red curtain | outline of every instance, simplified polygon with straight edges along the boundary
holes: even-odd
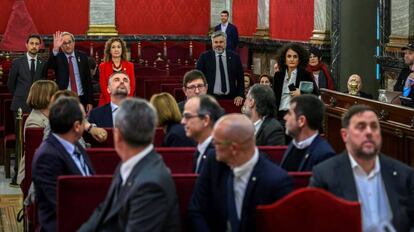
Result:
[[[210,0],[148,0],[150,1],[125,0],[121,1],[116,1],[116,9],[118,32],[121,34],[170,34],[185,35],[205,35],[209,32],[210,10]]]
[[[15,1],[16,0],[1,0],[0,7],[0,16],[1,14],[0,21],[0,34],[2,34],[5,32],[8,21],[12,11],[12,7]]]
[[[246,36],[254,36],[252,35],[256,32],[257,24],[257,16],[258,12],[257,7],[258,7],[257,2],[257,0],[235,0],[237,1],[233,1],[233,21],[236,26],[238,29],[239,35]]]
[[[312,32],[314,27],[314,0],[270,0],[270,34],[272,39],[290,40],[307,41],[312,36]]]

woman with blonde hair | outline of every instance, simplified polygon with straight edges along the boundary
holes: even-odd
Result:
[[[180,124],[181,118],[181,114],[177,104],[174,98],[171,94],[163,92],[163,93],[153,95],[150,100],[150,103],[153,105],[157,112],[158,118],[158,126],[163,127],[165,134],[164,140],[161,146],[172,147],[176,147],[195,146],[195,142],[191,139],[186,136],[184,128],[182,124]]]
[[[104,61],[99,66],[100,81],[100,85],[101,93],[98,106],[101,106],[110,103],[110,94],[106,91],[107,89],[109,78],[113,72],[124,72],[129,76],[130,80],[130,84],[131,90],[129,95],[134,97],[135,91],[135,84],[134,67],[133,63],[127,61],[126,48],[126,44],[121,38],[117,37],[112,37],[107,41],[105,45],[104,56]]]

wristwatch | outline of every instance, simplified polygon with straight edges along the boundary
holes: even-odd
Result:
[[[93,123],[90,123],[90,124],[86,131],[89,133],[90,131],[93,127],[97,127],[97,125]]]

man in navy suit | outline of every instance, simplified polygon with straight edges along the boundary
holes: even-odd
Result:
[[[75,98],[61,97],[51,107],[49,115],[49,120],[51,131],[52,132],[42,143],[34,155],[32,173],[33,181],[36,194],[38,214],[41,229],[39,231],[48,231],[52,232],[56,231],[56,192],[57,178],[62,175],[80,175],[87,176],[95,174],[90,161],[85,151],[78,142],[84,131],[85,113],[81,104]]]
[[[221,31],[227,34],[227,44],[226,48],[231,50],[236,51],[238,44],[239,37],[237,27],[234,25],[228,22],[229,17],[229,13],[227,10],[223,10],[220,15],[221,21],[221,23],[215,27],[215,31]]]
[[[364,105],[353,105],[344,115],[342,119],[342,127],[340,133],[345,144],[346,150],[342,154],[321,163],[313,168],[313,175],[310,181],[310,186],[321,188],[332,193],[337,196],[350,201],[359,201],[361,205],[363,231],[414,231],[414,169],[379,152],[382,144],[381,129],[378,117],[374,109]]]
[[[70,33],[57,31],[53,36],[53,51],[49,56],[48,63],[48,67],[55,71],[56,82],[61,90],[68,89],[78,94],[81,102],[86,108],[87,113],[93,108],[93,89],[91,75],[89,67],[88,58],[85,54],[77,51],[75,51],[75,37]],[[60,48],[63,51],[59,51]]]
[[[207,51],[201,54],[200,58],[198,59],[196,69],[197,69],[203,72],[207,80],[208,86],[207,93],[222,99],[234,99],[234,103],[238,106],[242,105],[244,94],[244,84],[243,69],[240,58],[236,53],[228,49],[225,49],[226,45],[226,33],[218,31],[211,34],[212,46],[213,50]]]
[[[168,169],[159,154],[155,152],[152,142],[157,124],[157,115],[155,110],[146,100],[134,98],[127,98],[121,104],[115,119],[114,138],[115,149],[121,160],[120,164],[114,174],[112,182],[105,200],[95,211],[89,219],[79,230],[80,232],[95,231],[141,231],[150,232],[155,231],[160,232],[165,231],[176,232],[180,231],[180,220],[177,195],[174,182]]]
[[[107,104],[94,109],[90,113],[88,119],[89,122],[94,124],[98,127],[113,127],[113,123],[115,115],[122,100],[128,96],[130,92],[130,82],[129,78],[127,74],[122,72],[114,72],[109,78],[107,90],[110,95],[111,102]]]
[[[222,117],[216,124],[213,131],[213,143],[216,149],[216,156],[207,157],[206,163],[197,181],[190,203],[188,213],[191,227],[191,231],[209,231],[222,232],[226,231],[239,232],[256,231],[256,206],[275,202],[293,190],[293,184],[292,180],[285,171],[265,158],[259,155],[258,149],[255,145],[254,126],[246,116],[239,114],[230,114]]]
[[[215,154],[214,147],[211,142],[212,142],[212,138],[211,134],[215,123],[224,113],[224,111],[213,97],[208,95],[202,95],[200,96],[195,96],[191,98],[186,102],[181,123],[184,125],[185,132],[187,137],[191,138],[197,142],[197,149],[194,155],[194,160],[193,171],[196,173],[200,173],[204,165],[205,161],[208,156],[214,156]]]
[[[336,153],[327,141],[319,136],[319,129],[322,128],[322,123],[325,111],[325,107],[323,102],[319,98],[314,95],[309,94],[305,94],[294,97],[290,102],[289,110],[284,117],[286,121],[286,133],[293,138],[285,153],[281,163],[281,167],[290,172],[303,171],[312,171],[313,166],[335,155]]]

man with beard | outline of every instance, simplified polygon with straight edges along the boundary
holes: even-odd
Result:
[[[239,37],[237,27],[229,22],[228,23],[229,17],[229,13],[227,10],[223,10],[220,14],[220,17],[221,23],[219,24],[215,27],[215,31],[221,31],[225,33],[227,38],[226,41],[227,45],[226,48],[231,50],[236,51],[237,45],[238,47]]]
[[[380,152],[382,141],[380,124],[377,115],[373,109],[364,105],[354,105],[343,115],[341,133],[346,149],[343,153],[314,167],[310,185],[324,189],[339,197],[352,201],[359,201],[361,205],[363,227],[363,231],[412,231],[414,227],[414,170],[410,167],[385,155]]]
[[[250,88],[243,105],[242,109],[242,113],[246,115],[253,123],[255,128],[256,146],[270,146],[285,145],[285,137],[283,128],[280,123],[276,120],[275,116],[276,112],[275,97],[273,90],[268,86],[257,84],[256,84],[251,87]]]
[[[208,94],[213,95],[219,99],[234,99],[234,104],[238,106],[242,105],[244,94],[244,84],[243,69],[240,58],[237,54],[230,50],[226,49],[226,33],[220,31],[216,31],[211,36],[213,50],[210,50],[203,53],[198,60],[196,68],[197,69],[203,72],[207,80],[208,87],[207,92]]]
[[[394,86],[394,91],[402,91],[404,97],[408,97],[412,99],[414,99],[414,50],[414,44],[409,44],[401,49],[404,51],[404,61],[407,66],[408,64],[408,67],[403,68],[400,73],[397,81],[395,85]]]
[[[95,126],[100,127],[113,127],[114,125],[113,121],[114,121],[117,109],[123,99],[124,99],[129,95],[130,89],[130,82],[129,78],[127,74],[122,72],[114,72],[109,78],[107,90],[106,91],[110,94],[111,102],[107,104],[92,110],[89,115],[88,120],[91,124],[89,129]]]
[[[316,96],[308,94],[305,94],[294,97],[290,102],[289,109],[284,117],[286,121],[286,134],[293,138],[292,139],[285,153],[281,163],[281,167],[290,172],[299,171],[312,171],[313,166],[335,155],[335,152],[328,142],[320,136],[318,131],[322,126],[323,117],[325,112],[324,103]]]

